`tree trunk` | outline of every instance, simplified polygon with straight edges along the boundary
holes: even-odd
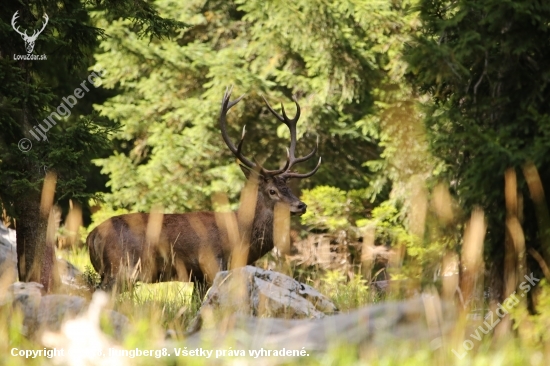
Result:
[[[17,233],[17,246],[18,268],[19,280],[25,282],[36,282],[42,284],[46,292],[51,292],[58,282],[57,276],[54,276],[55,255],[54,244],[52,240],[47,240],[48,217],[41,216],[40,207],[40,199],[39,195],[35,194],[24,197],[18,202],[17,207],[18,218],[16,227]]]

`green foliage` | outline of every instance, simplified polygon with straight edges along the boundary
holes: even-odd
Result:
[[[245,155],[255,157],[272,167],[280,165],[285,157],[284,149],[288,144],[288,131],[267,112],[259,95],[264,94],[272,104],[285,103],[287,111],[294,111],[289,96],[296,95],[302,108],[302,115],[298,129],[300,154],[308,153],[315,142],[316,135],[320,136],[319,153],[324,158],[321,168],[314,178],[303,182],[306,188],[315,182],[347,190],[364,188],[368,185],[369,169],[362,163],[378,156],[376,138],[365,133],[370,116],[375,110],[375,87],[384,80],[388,63],[386,51],[396,47],[392,36],[399,31],[400,9],[387,2],[365,1],[341,1],[326,3],[309,0],[296,2],[228,1],[190,1],[183,3],[161,0],[154,2],[161,14],[194,25],[174,38],[177,42],[141,40],[128,31],[129,21],[123,20],[107,21],[100,12],[95,17],[97,26],[106,30],[110,37],[101,42],[101,52],[96,55],[97,63],[109,70],[104,86],[119,93],[97,108],[102,115],[124,126],[115,136],[116,152],[110,157],[96,162],[108,176],[112,193],[104,196],[107,204],[132,210],[149,210],[154,203],[161,203],[168,212],[204,209],[210,206],[210,196],[217,191],[226,192],[234,203],[242,184],[243,177],[220,136],[217,119],[223,90],[230,84],[235,84],[235,97],[246,92],[247,96],[229,115],[229,132],[235,141],[243,126],[247,125],[247,135],[243,147]],[[298,169],[313,169],[313,159]],[[333,174],[336,166],[340,174]]]
[[[526,306],[525,302],[511,309],[510,315],[514,321],[514,329],[518,330],[524,341],[531,346],[535,346],[541,343],[548,343],[550,340],[550,335],[548,332],[550,325],[550,285],[547,279],[542,278],[533,290],[537,293],[533,296],[536,306],[537,312],[534,314],[530,313]]]
[[[350,280],[348,276],[340,271],[337,270],[324,273],[319,283],[319,290],[330,298],[341,312],[357,308],[369,301],[369,288],[365,279],[359,274],[354,275]]]
[[[98,0],[93,3],[93,10],[98,11],[103,11],[106,21],[112,21],[120,19],[129,20],[131,25],[130,29],[139,37],[149,36],[149,41],[169,36],[175,34],[179,30],[188,27],[189,25],[174,18],[165,18],[159,15],[158,10],[146,0],[137,0],[129,2],[113,0]]]
[[[376,231],[376,244],[381,245],[398,246],[402,244],[407,245],[413,242],[413,237],[404,226],[403,221],[402,213],[394,204],[389,201],[385,201],[379,206],[372,210],[370,219],[365,219],[358,222],[358,226],[365,228],[374,227]]]
[[[410,80],[431,98],[425,105],[426,123],[432,152],[445,163],[444,175],[468,212],[477,204],[485,210],[489,228],[486,250],[496,262],[503,252],[505,208],[504,203],[504,171],[510,167],[518,169],[531,160],[539,169],[546,192],[550,192],[550,77],[550,45],[548,41],[550,12],[550,3],[538,1],[459,0],[454,2],[444,1],[421,0],[417,7],[423,24],[407,52]],[[538,247],[534,212],[531,203],[526,198],[524,230],[528,246]],[[519,187],[524,197],[529,197],[523,178],[519,175]]]
[[[101,280],[100,275],[96,272],[92,266],[88,265],[86,265],[82,274],[83,280],[84,282],[89,288],[94,289],[98,288],[101,282]]]
[[[19,217],[23,211],[20,198],[35,197],[41,186],[46,171],[57,172],[56,200],[65,202],[70,198],[84,203],[94,193],[87,189],[86,182],[90,172],[90,159],[98,156],[109,143],[107,136],[117,125],[93,115],[81,116],[90,113],[86,108],[97,95],[93,89],[74,109],[80,113],[72,113],[58,121],[48,132],[48,141],[35,141],[27,132],[40,123],[45,126],[43,119],[56,110],[63,97],[73,93],[75,88],[89,75],[90,58],[99,38],[105,35],[102,29],[90,26],[88,12],[91,8],[91,3],[87,5],[79,1],[70,1],[61,7],[54,1],[44,1],[36,5],[23,5],[18,1],[4,2],[2,16],[0,20],[0,35],[3,39],[1,51],[5,56],[0,62],[0,103],[3,111],[0,115],[0,126],[3,132],[0,138],[0,204],[11,217]],[[99,1],[93,5],[100,7],[108,6],[110,15],[123,13],[131,7],[133,11],[124,15],[130,23],[137,26],[143,35],[158,36],[167,36],[184,23],[164,19],[143,0],[129,2]],[[12,29],[10,22],[15,11],[19,11],[19,23],[32,24],[45,13],[51,18],[36,44],[35,53],[48,55],[48,60],[34,62],[13,60],[11,55],[23,53],[21,37]],[[32,150],[23,153],[18,147],[18,141],[27,136],[33,143]]]
[[[308,203],[308,208],[306,213],[300,217],[302,224],[307,225],[313,228],[332,231],[345,230],[355,225],[355,221],[365,215],[366,209],[364,205],[365,197],[365,190],[356,190],[344,191],[335,187],[325,186],[318,186],[310,190],[303,190],[301,200]]]
[[[54,2],[47,0],[38,4],[5,0],[0,18],[1,53],[0,66],[0,205],[25,225],[30,201],[37,208],[45,171],[57,172],[56,201],[74,199],[84,203],[102,187],[90,159],[110,178],[104,206],[92,216],[94,224],[131,210],[147,210],[159,202],[167,212],[207,209],[214,192],[226,192],[234,203],[243,185],[242,174],[222,141],[216,122],[223,88],[235,84],[235,95],[248,94],[229,114],[229,132],[236,142],[244,125],[248,126],[244,152],[272,168],[283,164],[289,133],[264,108],[260,93],[272,103],[283,102],[291,115],[295,109],[289,98],[295,94],[302,108],[297,151],[301,155],[311,150],[318,134],[323,165],[314,178],[302,182],[302,198],[310,206],[301,223],[328,232],[346,230],[358,237],[374,230],[374,244],[406,250],[401,268],[390,268],[393,279],[408,277],[432,282],[443,254],[456,249],[463,229],[456,219],[443,223],[428,206],[423,228],[415,227],[412,216],[415,188],[446,179],[467,213],[477,204],[483,207],[489,222],[486,249],[496,264],[502,249],[505,221],[503,173],[509,166],[519,170],[529,160],[539,168],[548,198],[550,179],[550,82],[549,4],[541,1],[448,0],[379,1],[375,0],[220,1],[117,1],[111,0]],[[129,291],[117,298],[116,309],[131,317],[132,329],[124,347],[148,349],[155,340],[163,341],[165,328],[184,330],[199,305],[196,299],[189,301],[190,286],[175,284],[128,284]],[[549,342],[550,285],[542,280],[533,297],[536,314],[517,306],[512,315],[525,345],[510,342],[494,351],[483,346],[460,361],[449,355],[450,364],[504,362],[511,364],[543,364],[540,342]],[[49,132],[49,142],[37,143],[29,153],[21,153],[16,142],[53,110],[88,74],[92,56],[108,72],[102,81],[106,90],[95,89]],[[414,364],[447,361],[444,352],[434,354],[430,348],[399,347],[399,351],[363,352],[345,345],[332,349],[323,359],[305,358],[307,364]],[[375,301],[365,280],[359,275],[297,269],[346,311]],[[10,17],[20,9],[22,23],[33,24],[47,11],[51,21],[37,43],[36,52],[49,54],[46,62],[18,62],[8,56],[22,50],[21,38],[10,28]],[[6,355],[11,347],[34,349],[36,345],[20,335],[21,313],[0,307],[0,342]],[[521,173],[518,186],[524,200],[524,229],[527,247],[539,247],[535,213]],[[93,288],[100,282],[85,249],[63,255],[83,271],[84,280]],[[20,242],[41,243],[41,239],[17,234]],[[315,160],[298,166],[299,171],[313,168]],[[405,71],[414,88],[404,83]],[[401,53],[406,44],[406,61]],[[7,363],[21,362],[10,357]]]
[[[401,205],[392,200],[387,200],[372,210],[370,218],[357,221],[358,230],[365,235],[369,232],[374,232],[374,245],[382,245],[391,248],[398,254],[404,248],[405,254],[399,268],[390,269],[392,279],[398,279],[407,278],[420,280],[425,284],[433,284],[436,272],[440,267],[443,256],[450,250],[456,250],[456,245],[460,231],[460,225],[448,231],[442,230],[442,225],[432,211],[427,213],[425,221],[422,222],[423,228],[411,227],[413,225],[407,217]],[[418,235],[424,233],[422,237]]]
[[[94,4],[86,1],[72,0],[61,2],[49,0],[37,2],[3,1],[0,16],[0,55],[0,131],[0,207],[13,220],[17,220],[18,270],[21,280],[41,282],[49,292],[48,283],[53,283],[55,275],[47,264],[56,260],[50,256],[44,256],[47,239],[47,218],[40,212],[52,202],[41,202],[40,192],[47,172],[54,173],[56,178],[54,203],[66,203],[70,199],[85,203],[96,191],[87,187],[87,180],[92,174],[90,160],[100,155],[109,145],[108,135],[117,124],[105,119],[101,120],[89,114],[84,105],[91,106],[91,99],[79,106],[73,112],[71,104],[62,98],[72,94],[90,74],[88,67],[99,37],[104,35],[101,28],[91,26],[88,12]],[[21,37],[12,27],[12,18],[17,11],[24,29],[31,30],[25,25],[33,25],[47,13],[50,19],[35,47],[35,52],[46,55],[47,59],[35,61],[17,59],[23,50]],[[182,24],[171,21],[166,22],[154,11],[138,12],[128,16],[134,23],[150,26],[142,31],[153,35],[166,35]],[[136,9],[148,8],[146,0],[132,1],[108,1],[110,13],[132,6]],[[39,139],[32,130],[48,133]],[[39,268],[46,263],[44,272]],[[95,5],[106,4],[98,0]],[[94,90],[90,90],[90,96],[94,96]]]

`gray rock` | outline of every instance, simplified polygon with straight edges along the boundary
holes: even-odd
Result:
[[[23,322],[22,333],[29,338],[34,338],[39,337],[44,331],[56,332],[60,330],[63,323],[68,320],[76,318],[86,312],[88,308],[88,302],[83,297],[68,295],[50,295],[42,296],[41,290],[43,286],[40,284],[31,282],[27,283],[16,282],[9,287],[6,296],[5,295],[0,304],[5,305],[11,302],[13,307],[21,310],[24,316]],[[112,327],[115,338],[122,339],[129,322],[125,316],[112,310],[104,310],[104,314],[108,317],[110,326]]]
[[[223,271],[218,273],[201,307],[210,307],[220,311],[225,309],[229,311],[258,316],[301,318],[321,318],[326,313],[332,313],[337,311],[336,306],[325,296],[310,286],[299,282],[286,275],[276,272],[268,271],[252,266],[248,266],[229,271]]]
[[[72,264],[59,256],[57,259],[57,266],[62,283],[69,284],[78,284],[80,279],[83,273]]]
[[[82,297],[67,295],[46,295],[41,298],[40,305],[36,310],[36,317],[37,331],[49,330],[52,331],[58,331],[65,320],[74,318],[83,312],[87,306],[86,300]]]
[[[17,270],[16,266],[17,262],[16,247],[15,245],[16,241],[15,230],[7,228],[0,222],[0,278],[9,278],[13,283],[17,278]]]
[[[189,350],[208,343],[210,349],[222,349],[257,350],[261,349],[270,350],[304,350],[308,352],[323,352],[339,344],[366,347],[370,349],[377,347],[387,347],[399,340],[403,340],[429,345],[433,350],[441,347],[444,337],[454,328],[455,310],[452,305],[439,302],[438,296],[424,295],[408,301],[391,303],[382,303],[369,306],[354,311],[313,319],[281,319],[259,318],[243,314],[231,314],[222,320],[191,335],[184,344]],[[284,358],[277,357],[273,359],[262,359],[262,364],[275,364],[284,362]]]
[[[109,302],[109,296],[105,293],[101,291],[96,291],[93,296],[92,300],[87,309],[77,316],[64,322],[58,331],[53,331],[47,330],[42,333],[40,340],[43,345],[50,348],[65,349],[65,355],[61,356],[54,356],[51,361],[57,365],[113,365],[122,366],[131,364],[130,359],[126,357],[108,357],[111,351],[122,351],[111,338],[107,337],[100,328],[100,315]],[[118,321],[122,320],[122,315],[118,314]],[[112,316],[116,312],[111,312]]]
[[[90,300],[92,295],[91,290],[89,286],[85,284],[82,273],[72,264],[64,259],[58,256],[57,261],[57,268],[61,281],[60,287],[56,289],[56,293],[57,292],[85,297],[88,300]]]
[[[199,313],[187,330],[191,333],[197,331],[202,325],[204,320],[212,318],[214,322],[230,314],[236,313],[253,316],[268,317],[280,317],[296,319],[305,318],[321,318],[337,311],[336,306],[325,296],[310,286],[299,282],[278,272],[268,271],[252,266],[246,266],[235,270],[218,272],[211,287],[202,304]]]
[[[21,332],[26,336],[28,336],[36,331],[37,327],[36,314],[38,308],[39,308],[42,296],[43,285],[33,282],[26,283],[20,282],[16,282],[9,286],[1,301],[2,305],[10,304],[11,303],[14,309],[18,309],[22,312],[24,317]]]

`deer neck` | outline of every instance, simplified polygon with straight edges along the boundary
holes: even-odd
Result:
[[[262,194],[258,194],[252,225],[250,228],[241,227],[240,229],[241,233],[245,236],[244,240],[250,243],[249,253],[247,262],[250,264],[260,258],[272,249],[274,245],[273,236],[273,222],[274,214],[273,209],[267,205]]]

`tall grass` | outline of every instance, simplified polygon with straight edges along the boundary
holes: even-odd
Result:
[[[382,346],[336,344],[331,348],[322,353],[310,352],[310,356],[306,357],[279,361],[286,365],[415,365],[546,365],[550,355],[550,350],[543,345],[535,344],[525,345],[518,339],[508,336],[496,343],[489,337],[480,342],[473,350],[465,353],[462,359],[455,356],[450,347],[442,348],[429,344],[419,347],[417,342],[390,339]],[[120,346],[127,349],[149,349],[165,347],[166,330],[171,329],[181,336],[198,307],[191,297],[192,285],[178,282],[157,284],[145,284],[139,283],[128,292],[116,296],[113,300],[113,308],[127,316],[130,321],[130,328],[126,337]],[[319,284],[319,290],[328,294],[341,310],[349,310],[379,300],[369,295],[368,287],[359,275],[351,279],[337,272],[325,272],[315,277],[315,273],[309,273],[311,280]],[[0,351],[4,356],[1,363],[8,365],[32,365],[47,364],[49,360],[42,358],[29,359],[11,356],[11,349],[41,349],[38,343],[28,340],[20,334],[21,312],[12,310],[9,306],[3,306],[0,310]],[[176,358],[172,347],[184,347],[185,343],[169,343],[171,357],[125,359],[129,364],[144,365],[197,365],[224,364],[231,359],[213,361],[202,358]],[[86,249],[81,248],[76,250],[60,251],[57,253],[82,269],[90,265]],[[268,360],[244,358],[237,362],[240,364],[260,364]],[[456,333],[467,334],[470,330],[466,324],[456,329]]]

